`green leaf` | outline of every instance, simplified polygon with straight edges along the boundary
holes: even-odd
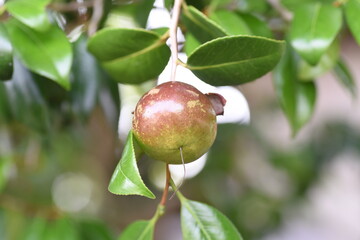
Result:
[[[201,45],[201,44],[192,34],[188,32],[185,36],[185,43],[184,50],[187,55],[187,56],[191,55],[191,54],[195,49]]]
[[[88,41],[88,50],[101,62],[103,66],[114,79],[121,83],[134,84],[138,84],[157,77],[165,67],[170,56],[170,50],[166,44],[165,39],[162,39],[160,36],[153,32],[140,29],[107,28],[98,32]]]
[[[243,20],[247,25],[251,31],[251,35],[267,37],[268,38],[273,38],[273,35],[271,31],[267,25],[267,23],[256,16],[251,14],[238,13],[238,14]]]
[[[261,0],[240,0],[242,1],[237,1],[237,5],[238,9],[244,12],[261,12],[261,13],[266,11],[268,7],[267,1]]]
[[[346,2],[345,7],[345,15],[347,22],[348,25],[352,34],[356,40],[359,45],[360,45],[360,14],[359,16],[360,10],[360,0],[350,0]]]
[[[312,65],[316,65],[320,60],[323,54],[324,54],[331,44],[340,30],[342,22],[342,17],[341,10],[331,5],[327,5],[319,3],[310,4],[301,6],[294,12],[294,18],[290,30],[290,41],[292,46],[299,54],[302,58]]]
[[[80,239],[93,240],[110,240],[114,239],[114,238],[109,230],[109,229],[105,223],[98,220],[85,220],[80,223],[80,235],[81,235]]]
[[[198,48],[189,56],[187,64],[189,69],[198,77],[205,82],[215,86],[232,85],[236,85],[248,82],[256,79],[260,77],[273,69],[279,61],[283,51],[284,42],[255,36],[229,36],[227,37],[219,38],[204,44]]]
[[[228,34],[229,35],[242,35],[240,34],[247,35],[251,35],[251,31],[247,25],[242,19],[240,16],[233,12],[232,12],[225,10],[219,10],[214,12],[208,17],[220,25]]]
[[[29,27],[39,31],[45,31],[50,27],[50,23],[48,19],[45,7],[51,0],[11,0],[7,1],[5,5],[7,10],[17,19]]]
[[[309,64],[305,61],[304,60],[300,60],[299,65],[299,79],[301,80],[305,80],[314,79],[322,75],[334,67],[338,59],[339,55],[339,41],[335,40],[324,55],[321,58],[317,65],[313,66]]]
[[[334,68],[334,73],[335,71],[336,76],[339,81],[352,95],[354,98],[356,95],[356,85],[353,77],[346,63],[341,59],[339,59],[336,64]]]
[[[241,235],[233,224],[228,218],[215,208],[199,202],[189,200],[184,197],[180,194],[181,208],[181,224],[183,236],[184,240],[211,240],[215,239],[218,240],[242,240]]]
[[[148,221],[144,220],[140,220],[142,221],[137,221],[131,224],[126,228],[118,239],[119,240],[151,240],[153,239],[154,231],[154,226],[155,222],[151,220]]]
[[[0,81],[8,80],[11,79],[13,72],[13,51],[11,43],[8,37],[8,35],[5,27],[1,22],[0,25]]]
[[[139,171],[137,167],[137,159],[141,156],[142,152],[137,143],[133,135],[132,131],[130,131],[124,148],[122,156],[114,172],[110,181],[108,189],[112,193],[120,195],[139,195],[154,199],[155,195],[146,187],[141,178]]]
[[[0,193],[1,193],[6,184],[7,181],[9,177],[9,175],[11,168],[12,164],[10,156],[2,155],[0,157]],[[1,147],[0,149],[1,151]]]
[[[57,27],[53,26],[44,32],[37,32],[15,20],[12,20],[7,23],[8,32],[14,47],[14,51],[23,63],[31,70],[41,75],[53,80],[66,89],[70,89],[70,83],[68,77],[72,62],[72,51],[70,43],[63,32]]]
[[[204,14],[192,6],[187,6],[183,8],[182,15],[182,22],[186,25],[187,29],[196,39],[202,43],[206,42],[219,37],[223,37],[227,35],[225,30],[223,29],[213,21],[205,16]]]
[[[297,71],[297,67],[294,55],[291,49],[292,48],[288,48],[285,55],[277,66],[274,71],[274,77],[276,93],[282,108],[292,128],[293,136],[295,136],[299,129],[305,124],[309,121],[313,113],[316,97],[316,87],[313,81],[305,82],[301,81],[297,78],[298,74]]]
[[[70,240],[78,240],[78,234],[74,224],[68,219],[64,218],[60,218],[62,219],[59,219],[54,222],[48,222],[48,223],[43,236],[37,239],[50,240],[65,240],[63,239]]]

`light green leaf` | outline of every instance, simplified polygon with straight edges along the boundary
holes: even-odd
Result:
[[[293,136],[295,136],[299,129],[305,124],[309,121],[313,113],[315,104],[316,96],[316,87],[313,81],[306,82],[300,81],[297,77],[297,68],[293,53],[291,49],[292,48],[288,48],[285,55],[277,66],[274,71],[274,79],[276,92],[280,103],[283,110],[292,128]]]
[[[11,0],[7,1],[5,5],[7,10],[16,18],[24,24],[31,28],[35,29],[39,31],[44,31],[50,27],[50,23],[48,19],[45,7],[51,0]]]
[[[321,58],[317,65],[313,66],[309,64],[305,61],[301,59],[299,62],[299,79],[302,80],[316,79],[318,77],[322,75],[334,67],[338,59],[339,55],[339,41],[335,40],[326,52]]]
[[[12,20],[7,23],[7,26],[10,38],[13,44],[15,54],[19,57],[22,62],[31,70],[41,75],[53,80],[66,89],[70,89],[70,83],[68,77],[72,62],[72,51],[70,43],[63,32],[57,27],[53,26],[44,32],[37,32],[15,20]]]
[[[214,12],[208,17],[220,25],[227,33],[229,35],[251,35],[252,33],[248,26],[247,25],[240,16],[233,12],[232,12],[225,10],[219,10]]]
[[[345,7],[345,15],[347,22],[348,25],[352,34],[356,40],[359,45],[360,45],[360,14],[359,16],[360,10],[360,0],[350,0],[346,2]]]
[[[341,59],[339,59],[334,68],[334,73],[335,71],[336,76],[339,81],[352,95],[354,98],[356,95],[356,85],[353,77],[346,63]]]
[[[184,6],[182,13],[182,22],[186,25],[187,29],[196,39],[202,43],[206,42],[219,37],[223,37],[227,35],[226,31],[223,29],[213,21],[205,16],[204,14],[192,6]]]
[[[141,156],[142,152],[137,143],[133,135],[132,131],[130,131],[124,148],[122,156],[114,172],[110,181],[108,189],[112,193],[120,195],[139,195],[154,199],[155,195],[146,187],[141,178],[137,165],[137,159]]]
[[[8,37],[8,35],[5,27],[1,22],[0,25],[0,81],[3,81],[11,79],[13,72],[13,51],[11,43]]]
[[[2,155],[0,155],[0,194],[1,192],[5,186],[8,179],[12,164],[10,156]]]
[[[144,220],[140,220],[142,221],[137,221],[131,224],[126,228],[118,239],[119,240],[151,240],[153,239],[154,231],[154,226],[155,222],[151,220],[148,221]]]
[[[323,54],[324,54],[331,44],[340,30],[342,22],[342,17],[341,10],[333,6],[319,3],[310,4],[301,6],[294,12],[294,18],[290,30],[290,41],[292,46],[299,54],[302,58],[312,65],[316,65],[320,60]]]
[[[183,240],[238,240],[242,240],[241,235],[233,224],[228,218],[215,208],[199,202],[189,200],[184,197],[180,194],[181,208],[181,224],[183,236]]]
[[[195,49],[201,45],[201,44],[192,34],[188,32],[185,36],[185,43],[184,50],[187,55],[187,56],[191,55],[191,54]]]
[[[80,239],[78,237],[77,230],[75,226],[69,219],[63,218],[59,219],[54,222],[50,222],[48,223],[43,236],[38,239],[49,240],[76,240]]]
[[[134,84],[138,84],[157,77],[165,67],[170,56],[170,50],[166,44],[166,39],[161,38],[160,36],[153,32],[140,29],[108,28],[98,32],[88,41],[88,50],[101,62],[103,66],[114,79],[121,83]]]
[[[231,36],[227,37],[219,38],[204,44],[198,48],[189,56],[187,64],[189,69],[198,77],[205,82],[215,86],[232,85],[236,85],[248,82],[256,79],[260,77],[273,69],[279,61],[283,51],[284,42],[255,36]]]

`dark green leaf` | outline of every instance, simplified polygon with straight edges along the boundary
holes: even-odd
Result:
[[[266,22],[260,19],[256,16],[251,14],[247,14],[241,13],[243,14],[238,14],[248,26],[251,31],[251,35],[261,36],[269,38],[273,38],[273,35]]]
[[[19,57],[22,62],[31,70],[56,82],[66,89],[70,89],[70,83],[68,77],[72,62],[72,51],[71,46],[64,33],[57,27],[53,26],[44,32],[37,32],[15,20],[11,20],[7,24],[9,35],[14,47],[14,51]]]
[[[351,73],[347,66],[347,65],[343,60],[339,59],[335,66],[334,70],[338,80],[353,96],[354,98],[356,95],[356,87],[355,82]]]
[[[302,80],[316,79],[318,77],[322,75],[334,67],[338,59],[339,55],[339,43],[336,39],[326,52],[321,58],[317,65],[313,66],[309,64],[305,61],[304,60],[300,60],[299,65],[299,79]]]
[[[126,228],[118,239],[119,240],[151,240],[153,239],[154,231],[154,227],[155,221],[151,220],[148,221],[142,220],[141,221],[137,221],[131,224]]]
[[[233,12],[232,12],[225,10],[219,10],[214,12],[210,15],[210,19],[211,19],[217,23],[226,31],[228,35],[242,35],[240,34],[247,35],[251,35],[251,31],[247,25],[240,16]]]
[[[185,25],[187,29],[196,39],[202,43],[206,42],[219,37],[223,37],[227,35],[224,29],[223,29],[213,21],[208,18],[201,12],[192,6],[187,6],[183,8],[182,15],[182,20]]]
[[[110,240],[114,239],[108,228],[104,223],[97,220],[87,220],[80,223],[80,230],[81,238],[79,239],[90,240]]]
[[[359,16],[360,10],[360,0],[350,0],[346,2],[345,7],[345,14],[347,22],[348,25],[354,37],[359,45],[360,45],[360,14]]]
[[[320,3],[313,3],[315,4],[304,5],[298,8],[294,13],[294,18],[290,30],[290,41],[292,46],[299,54],[302,58],[312,65],[316,65],[333,41],[341,28],[342,20],[341,10],[331,5],[324,5]]]
[[[115,80],[121,83],[136,84],[152,79],[158,76],[165,67],[170,56],[170,51],[165,42],[160,36],[153,32],[139,29],[132,29],[110,28],[108,29],[104,29],[95,34],[88,42],[88,49],[93,54],[101,61],[103,66]]]
[[[12,46],[7,34],[5,27],[1,22],[0,24],[0,81],[8,80],[11,79],[13,72],[13,51]]]
[[[198,48],[189,56],[187,64],[189,69],[198,77],[202,80],[212,85],[218,86],[227,85],[236,85],[248,82],[258,78],[270,71],[276,66],[282,54],[284,42],[255,36],[231,36],[220,38],[204,44]]]
[[[39,31],[44,31],[50,27],[50,23],[48,19],[45,7],[51,0],[11,0],[7,1],[5,5],[7,10],[16,18],[24,24],[31,28],[35,29]]]
[[[146,187],[141,178],[137,165],[137,159],[141,156],[142,152],[133,136],[132,130],[130,131],[124,148],[122,156],[115,170],[111,179],[108,187],[109,191],[115,194],[122,195],[139,195],[147,197],[153,199],[155,198],[154,194]]]
[[[231,221],[224,215],[216,209],[212,207],[202,203],[194,201],[191,201],[183,197],[180,197],[181,205],[181,224],[183,236],[183,240],[231,240],[242,240],[241,235]]]
[[[316,87],[313,81],[306,82],[300,81],[297,77],[297,68],[293,53],[290,48],[288,48],[285,55],[275,69],[274,74],[275,87],[278,98],[282,108],[287,118],[290,123],[292,130],[294,136],[302,126],[308,122],[311,117],[313,113],[316,97]]]

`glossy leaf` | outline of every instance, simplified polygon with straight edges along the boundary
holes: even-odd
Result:
[[[24,24],[31,28],[35,29],[39,31],[44,31],[50,27],[50,23],[48,19],[45,7],[51,0],[11,0],[7,1],[5,5],[7,10],[16,18]]]
[[[154,231],[154,224],[155,222],[151,220],[148,221],[144,220],[140,220],[142,221],[137,221],[131,224],[126,228],[118,239],[119,240],[134,240],[132,239],[141,240],[151,240],[153,239]]]
[[[187,64],[189,69],[198,77],[205,82],[215,86],[232,85],[236,85],[248,82],[258,78],[270,71],[276,66],[283,52],[283,41],[279,41],[255,36],[231,36],[220,38],[204,44],[198,48],[189,56]]]
[[[345,7],[345,15],[347,22],[352,34],[356,40],[359,45],[360,45],[360,14],[359,16],[360,10],[360,0],[350,0],[346,2]]]
[[[242,19],[240,16],[233,12],[232,12],[225,10],[219,10],[214,12],[210,15],[210,19],[211,19],[217,23],[226,31],[228,35],[241,35],[239,34],[247,35],[251,35],[251,31],[247,25]]]
[[[251,35],[267,37],[268,38],[273,38],[273,35],[271,31],[267,25],[267,23],[256,16],[251,14],[238,13],[238,14],[243,20],[251,31]]]
[[[141,156],[142,152],[137,143],[133,135],[132,131],[130,131],[124,148],[122,156],[113,174],[108,188],[110,192],[115,194],[122,195],[139,195],[147,197],[153,199],[155,198],[154,194],[146,187],[141,178],[137,165],[137,159]]]
[[[154,32],[138,29],[108,28],[110,29],[104,29],[95,34],[88,42],[88,50],[101,62],[103,66],[114,79],[120,83],[135,84],[141,83],[154,78],[158,76],[165,67],[170,56],[170,50],[166,44],[165,40],[155,33]]]
[[[290,30],[290,41],[292,46],[299,54],[302,58],[312,65],[316,65],[320,60],[322,56],[330,46],[341,28],[342,20],[341,10],[331,5],[327,5],[319,3],[300,6],[294,13],[294,18]]]
[[[274,77],[276,93],[278,97],[281,106],[291,126],[294,137],[299,129],[305,124],[309,121],[313,113],[315,104],[316,96],[316,87],[313,81],[306,82],[300,81],[297,77],[297,67],[294,56],[292,50],[288,48],[285,55],[277,66],[274,71]]]
[[[185,25],[187,29],[199,42],[204,43],[211,40],[219,37],[223,37],[227,35],[226,31],[213,21],[205,16],[204,14],[192,6],[187,6],[183,8],[182,15],[182,20]]]
[[[71,46],[64,33],[57,27],[53,26],[44,32],[37,32],[15,20],[13,20],[8,22],[7,26],[10,37],[16,54],[25,65],[31,70],[41,75],[53,80],[66,89],[70,89],[70,83],[68,77],[72,62],[72,51]]]
[[[180,197],[181,205],[181,224],[183,236],[183,240],[214,240],[212,239],[221,240],[242,240],[241,235],[233,224],[228,218],[215,208],[199,202],[193,201],[187,199],[183,197]]]
[[[304,80],[314,79],[322,75],[327,72],[334,67],[338,59],[339,55],[339,42],[335,40],[324,55],[321,58],[317,65],[313,66],[309,64],[305,61],[304,60],[300,60],[299,65],[299,79]]]
[[[7,33],[5,26],[1,23],[0,24],[0,81],[8,80],[11,79],[13,72],[13,51],[12,46]]]
[[[336,64],[334,68],[334,73],[335,71],[336,76],[339,81],[352,95],[354,98],[356,95],[356,85],[353,77],[347,65],[344,61],[340,59]]]

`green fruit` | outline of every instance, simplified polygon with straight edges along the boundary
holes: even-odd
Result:
[[[197,159],[207,152],[215,140],[217,128],[216,119],[216,113],[209,98],[192,86],[181,82],[166,82],[152,89],[143,96],[139,101],[134,112],[133,125],[133,132],[136,139],[145,153],[153,159],[165,162],[171,164],[182,164],[180,149],[181,147],[185,163],[191,162]]]

